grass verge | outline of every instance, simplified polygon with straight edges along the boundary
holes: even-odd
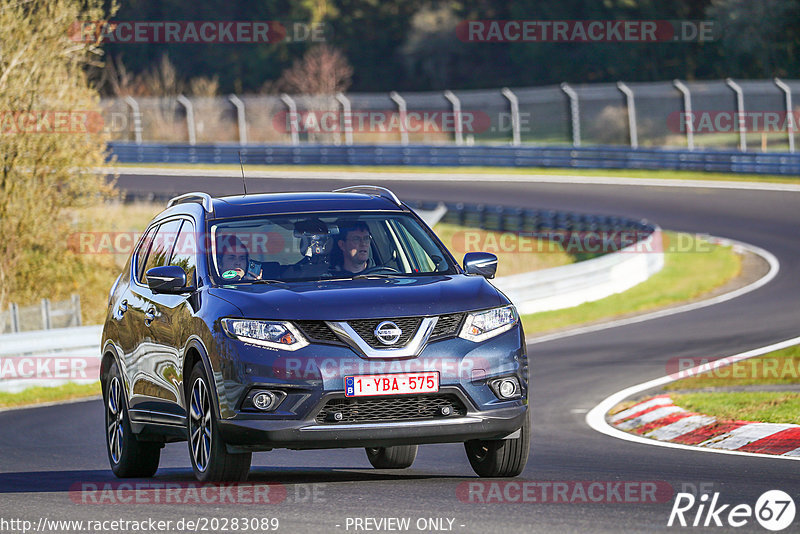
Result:
[[[101,394],[101,390],[100,381],[89,384],[80,384],[68,383],[61,386],[51,387],[32,387],[20,392],[14,393],[0,392],[0,408],[20,407],[21,406],[67,400],[92,396]]]
[[[540,333],[652,310],[698,298],[725,284],[739,274],[741,267],[741,258],[728,246],[711,244],[693,236],[664,231],[665,264],[662,270],[644,282],[622,293],[567,309],[550,311],[521,316],[526,334]],[[670,243],[681,242],[681,247],[672,247]]]
[[[800,392],[775,392],[758,391],[754,392],[728,392],[704,393],[672,394],[671,398],[675,404],[687,410],[713,416],[721,419],[750,421],[774,423],[800,423]]]
[[[519,167],[490,167],[486,166],[464,167],[385,166],[307,165],[245,165],[245,171],[264,171],[279,172],[283,171],[332,172],[406,173],[463,174],[492,174],[603,177],[642,178],[680,180],[701,180],[799,184],[800,177],[753,174],[733,174],[693,171],[620,169],[596,169]],[[118,163],[115,167],[123,170],[127,168],[210,169],[239,170],[239,165],[176,164]]]

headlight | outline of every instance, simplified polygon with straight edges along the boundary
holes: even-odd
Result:
[[[461,338],[476,342],[480,342],[500,334],[509,330],[518,322],[518,316],[514,305],[469,314],[459,335]]]
[[[242,341],[262,346],[292,351],[297,350],[310,344],[297,329],[289,322],[234,319],[223,319],[222,324],[227,334]]]

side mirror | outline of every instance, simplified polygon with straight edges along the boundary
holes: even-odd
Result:
[[[146,277],[148,286],[154,293],[171,294],[177,294],[190,292],[194,290],[194,287],[186,287],[186,274],[182,267],[174,265],[172,266],[162,266],[152,268],[146,271]]]
[[[493,279],[496,273],[498,260],[495,254],[484,252],[471,252],[464,255],[463,263],[465,272],[469,275],[481,275],[488,279]]]

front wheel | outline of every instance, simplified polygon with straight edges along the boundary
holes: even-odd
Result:
[[[377,469],[402,469],[410,467],[413,463],[416,457],[418,449],[418,445],[407,445],[405,446],[382,447],[374,448],[366,448],[367,457],[372,466]]]
[[[213,398],[202,362],[198,362],[194,367],[190,376],[188,431],[189,435],[189,450],[195,477],[202,482],[237,481],[246,480],[251,463],[252,453],[233,454],[228,452],[225,444],[221,437],[212,407]]]
[[[517,476],[523,471],[528,459],[530,443],[530,422],[527,416],[518,437],[510,439],[498,440],[473,440],[465,442],[465,449],[470,463],[475,473],[482,477],[512,477]]]
[[[105,410],[106,448],[109,461],[113,474],[119,478],[140,477],[152,477],[158,469],[160,458],[161,443],[140,442],[132,432],[124,395],[125,395],[117,363],[112,363],[103,387]]]

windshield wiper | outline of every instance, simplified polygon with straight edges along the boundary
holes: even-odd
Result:
[[[397,274],[391,273],[393,274],[383,273],[371,273],[369,274],[357,274],[351,277],[354,279],[380,279],[391,278],[404,277],[408,276],[401,273]]]
[[[259,279],[257,280],[249,281],[245,281],[245,283],[254,284],[271,284],[275,283],[286,284],[287,282],[282,280],[270,279]]]

